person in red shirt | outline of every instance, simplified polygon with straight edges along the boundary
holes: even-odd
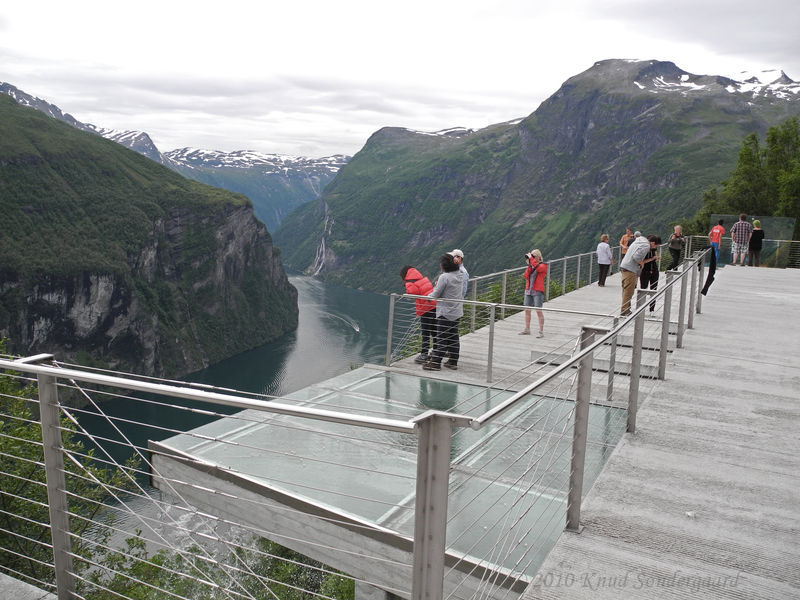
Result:
[[[420,326],[422,339],[420,353],[414,360],[421,364],[428,361],[429,349],[432,350],[437,328],[435,309],[436,305],[435,301],[417,298],[415,302],[416,315],[420,317]],[[426,296],[433,290],[433,286],[429,279],[425,277],[414,267],[407,265],[401,269],[401,275],[406,289],[406,293],[415,295]]]
[[[537,308],[541,308],[543,304],[545,288],[545,282],[547,270],[547,264],[543,262],[541,251],[536,249],[526,254],[526,258],[528,265],[523,275],[526,281],[524,300],[524,305]],[[525,329],[519,335],[530,335],[531,310],[526,308],[525,315]],[[537,310],[537,314],[539,325],[539,329],[537,337],[542,338],[543,336],[544,316],[541,310]]]
[[[710,231],[708,235],[711,245],[715,253],[716,262],[719,263],[719,253],[722,237],[727,232],[723,226],[725,220],[721,219],[717,223]]]

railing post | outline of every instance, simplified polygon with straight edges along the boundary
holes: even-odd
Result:
[[[502,276],[501,291],[501,295],[500,304],[505,306],[506,302],[507,290],[507,286],[508,272],[504,271]],[[501,319],[505,319],[505,307],[503,306],[501,309]]]
[[[474,303],[471,306],[471,326],[470,331],[475,333],[476,327],[476,318],[477,308]],[[471,300],[474,302],[477,300],[477,279],[472,281]]]
[[[72,552],[70,536],[62,438],[60,426],[60,417],[56,379],[50,375],[38,375],[38,382],[41,425],[52,542],[58,600],[74,599],[75,585],[73,574]]]
[[[395,306],[397,295],[393,293],[388,297],[390,298],[388,322],[387,340],[386,347],[385,363],[388,367],[391,363],[392,338],[393,332],[393,325]]]
[[[548,268],[546,273],[545,288],[545,296],[544,300],[549,302],[550,296],[550,268]]]
[[[615,374],[615,365],[617,346],[617,337],[616,335],[612,337],[609,358],[608,379],[607,388],[607,398],[609,402],[613,401],[614,378]],[[613,329],[616,329],[619,323],[620,318],[616,315],[613,320]]]
[[[570,475],[567,504],[566,531],[581,533],[580,519],[585,462],[586,447],[588,431],[588,418],[593,366],[593,352],[581,359],[578,370],[575,409],[574,414],[574,427]],[[584,349],[594,342],[596,330],[591,327],[582,326],[580,348]]]
[[[488,353],[487,360],[487,383],[492,383],[493,371],[493,355],[494,337],[495,327],[496,305],[493,304],[490,306],[489,323]]]
[[[685,266],[681,271],[679,310],[677,329],[677,337],[676,344],[677,348],[683,348],[683,337],[685,329],[686,309],[687,278],[685,274]]]
[[[699,282],[697,295],[696,310],[697,314],[701,314],[702,294],[702,290],[705,284],[705,260],[707,255],[708,257],[708,252],[704,252],[701,257],[699,261],[699,273],[698,278]]]
[[[667,284],[667,288],[664,295],[664,303],[662,319],[662,324],[660,342],[658,372],[658,379],[665,380],[666,365],[668,350],[668,346],[670,322],[671,313],[672,287],[669,285],[675,277],[676,272],[671,270],[666,272]]]
[[[577,257],[576,282],[576,290],[580,288],[580,283],[581,263],[581,259],[582,255],[578,253]]]
[[[452,423],[449,417],[439,413],[432,412],[416,422],[419,427],[417,466],[412,591],[412,600],[443,600],[444,566],[446,535]]]
[[[566,287],[567,265],[567,257],[565,257],[561,260],[563,260],[562,279],[562,295],[567,294]]]
[[[690,271],[689,275],[691,279],[690,280],[689,306],[688,308],[687,325],[688,329],[693,329],[695,309],[697,285],[697,271],[696,266],[697,260],[694,256],[690,261],[688,255],[683,262],[688,262]]]
[[[589,259],[588,276],[588,280],[587,285],[591,285],[592,281],[592,275],[594,260],[591,253],[588,254]]]
[[[633,334],[631,360],[627,418],[626,431],[633,434],[636,428],[636,417],[638,410],[638,396],[640,379],[645,313],[644,309],[635,316]],[[644,290],[639,290],[637,296],[637,307],[642,306],[650,294]]]

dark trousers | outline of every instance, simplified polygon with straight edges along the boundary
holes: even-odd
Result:
[[[680,264],[680,260],[681,250],[677,249],[669,248],[670,255],[672,260],[671,264],[670,269],[673,270]]]
[[[437,320],[435,314],[435,309],[432,309],[420,316],[421,342],[421,348],[420,353],[427,355],[430,349],[434,349],[435,340],[437,329]]]
[[[599,264],[599,270],[598,285],[604,286],[610,268],[610,264]]]
[[[650,272],[643,270],[640,276],[640,285],[641,289],[645,289],[656,290],[658,285],[659,275],[658,271]],[[655,301],[651,301],[649,308],[650,312],[653,312],[655,308]]]
[[[756,250],[751,248],[749,251],[749,262],[750,266],[760,266],[761,262],[760,257],[761,249]]]
[[[457,363],[460,351],[459,330],[458,332],[459,319],[453,320],[449,320],[443,317],[437,317],[437,324],[438,327],[432,360],[440,363],[445,355],[449,355],[449,361],[453,363]]]

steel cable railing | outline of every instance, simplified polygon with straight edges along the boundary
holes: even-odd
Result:
[[[36,557],[74,597],[126,597],[158,591],[172,597],[251,598],[299,593],[344,600],[355,586],[373,586],[399,595],[418,594],[439,579],[443,598],[503,598],[521,593],[596,477],[621,436],[634,426],[640,383],[657,381],[667,352],[663,333],[678,346],[686,322],[688,280],[696,287],[698,256],[678,273],[666,276],[657,292],[641,298],[631,318],[592,314],[580,333],[564,335],[545,352],[510,355],[496,349],[506,365],[492,388],[469,386],[459,390],[438,410],[375,389],[403,383],[375,370],[351,373],[281,399],[102,371],[2,359],[0,366],[17,376],[0,390],[2,420],[32,431],[40,424],[9,403],[36,403],[34,389],[17,395],[10,389],[38,377],[41,405],[58,407],[58,438],[85,440],[86,447],[37,442],[5,428],[0,433],[0,475],[28,490],[41,489],[45,482],[17,473],[19,464],[64,479],[66,544],[54,537],[47,550],[72,562],[65,576],[58,560]],[[519,304],[468,300],[466,326],[488,341],[491,327],[510,327],[501,317],[523,309]],[[554,261],[560,281],[549,281],[549,289],[577,287],[596,278],[590,255],[571,263]],[[430,583],[412,542],[421,550],[428,539],[440,544],[448,565]],[[506,274],[473,283],[474,297],[494,294],[505,300],[519,292]],[[414,298],[397,298],[394,316],[409,344],[416,321]],[[51,527],[47,519],[27,515],[10,516],[40,529],[26,537],[41,544]],[[451,512],[438,528],[439,510],[422,526],[425,507],[441,507],[441,479]],[[574,311],[546,311],[547,326],[566,327]],[[3,487],[2,499],[25,499],[41,509],[52,504]],[[312,572],[288,584],[267,567]],[[426,469],[437,452],[446,452],[445,475]],[[440,394],[443,383],[421,379],[419,394]],[[172,423],[142,421],[147,412],[173,415]],[[18,456],[8,448],[30,446],[45,457]],[[42,588],[55,585],[51,574],[32,578]],[[57,396],[82,399],[83,407],[68,407]],[[294,550],[262,549],[267,538]],[[62,456],[63,467],[50,467],[52,448]],[[93,418],[104,423],[105,431],[93,431],[85,426]],[[15,528],[0,527],[5,540],[19,534]],[[4,545],[0,557],[24,554]],[[139,464],[125,464],[125,454],[135,454]],[[103,492],[82,495],[94,486]],[[4,572],[24,573],[11,565]]]

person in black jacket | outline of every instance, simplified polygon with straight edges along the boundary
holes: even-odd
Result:
[[[760,254],[763,246],[763,242],[765,235],[764,231],[761,227],[760,220],[753,220],[753,230],[749,242],[749,265],[758,267],[761,263],[760,258]]]
[[[643,264],[639,279],[641,289],[648,290],[657,290],[660,269],[659,264],[660,260],[658,246],[661,245],[661,238],[650,234],[647,238],[651,246],[650,251]],[[650,302],[649,312],[654,312],[655,306],[655,302]],[[652,247],[655,242],[656,247]]]

